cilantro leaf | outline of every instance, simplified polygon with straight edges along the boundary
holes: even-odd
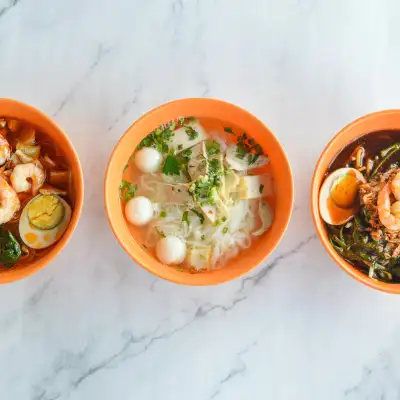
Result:
[[[179,163],[178,159],[174,156],[169,154],[166,158],[162,171],[165,175],[180,175],[180,170]]]
[[[135,197],[135,195],[137,188],[137,184],[132,183],[128,181],[122,180],[120,184],[120,197],[123,201],[128,202],[131,198]]]
[[[212,155],[219,154],[220,152],[220,145],[218,142],[214,141],[207,141],[206,144],[206,150],[208,155]]]
[[[197,138],[199,134],[198,133],[194,128],[190,126],[186,126],[185,128],[185,132],[189,138],[189,140],[193,140]]]
[[[237,135],[233,132],[232,128],[228,127],[225,127],[224,130],[226,133],[232,134],[236,136]]]

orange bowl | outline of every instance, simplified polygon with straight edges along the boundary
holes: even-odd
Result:
[[[83,201],[83,175],[78,156],[72,144],[66,135],[58,125],[47,116],[40,111],[29,105],[10,99],[0,99],[0,116],[19,119],[30,123],[46,134],[62,149],[71,169],[73,185],[75,193],[74,202],[75,203],[70,223],[66,231],[62,237],[47,254],[40,258],[30,264],[26,264],[5,270],[0,270],[0,283],[9,283],[21,279],[30,275],[43,268],[57,256],[65,246],[69,240],[77,224],[82,211]]]
[[[110,159],[105,178],[105,202],[106,212],[113,231],[124,250],[139,264],[152,273],[160,277],[177,283],[189,285],[211,285],[229,281],[246,273],[262,263],[278,244],[284,233],[290,219],[293,203],[293,185],[292,176],[288,160],[280,144],[268,128],[254,116],[246,111],[234,105],[215,99],[195,99],[174,100],[147,113],[134,123],[125,133],[116,146]],[[124,217],[119,196],[119,185],[121,181],[123,169],[136,147],[142,139],[158,126],[181,116],[193,116],[203,121],[215,120],[219,122],[220,130],[225,126],[233,127],[246,132],[258,142],[269,156],[271,168],[274,177],[276,202],[274,222],[268,232],[263,235],[259,241],[253,243],[249,250],[241,252],[239,256],[231,260],[220,269],[198,273],[180,272],[159,262],[155,257],[145,251],[137,241],[138,237],[127,224]]]
[[[372,279],[358,270],[340,256],[332,247],[329,241],[324,223],[320,215],[318,202],[319,192],[325,174],[331,162],[340,151],[349,143],[366,134],[386,130],[400,130],[400,110],[388,110],[370,114],[360,118],[351,123],[344,128],[331,140],[322,153],[317,163],[312,181],[311,192],[311,211],[318,235],[327,252],[339,266],[355,279],[372,288],[390,293],[400,293],[400,284],[390,284]]]

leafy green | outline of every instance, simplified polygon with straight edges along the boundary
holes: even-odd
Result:
[[[182,217],[182,221],[187,223],[188,226],[190,223],[188,216],[189,215],[188,211],[184,211]]]
[[[233,135],[237,135],[233,132],[232,128],[228,127],[225,127],[224,130],[225,132]]]
[[[400,150],[400,143],[396,143],[381,151],[382,159],[377,165],[372,172],[369,178],[373,178],[385,162]]]
[[[185,126],[185,132],[189,138],[189,140],[193,140],[197,138],[199,134],[198,133],[193,127],[189,126]]]
[[[168,143],[170,139],[174,134],[174,130],[177,123],[173,121],[157,128],[144,138],[136,148],[138,151],[144,147],[151,147],[156,148],[159,152],[164,153],[168,153],[169,149]]]
[[[162,171],[165,175],[180,175],[180,168],[178,159],[174,156],[169,154],[166,158]]]
[[[21,256],[21,249],[20,245],[11,232],[4,230],[2,227],[0,230],[0,262],[5,266],[11,266],[16,263]]]
[[[137,189],[137,184],[135,184],[125,180],[122,180],[120,184],[120,197],[123,201],[127,202],[134,197]]]
[[[218,142],[214,141],[207,141],[206,144],[206,149],[208,156],[218,154],[220,153],[220,145]]]
[[[257,144],[255,140],[248,137],[246,133],[242,133],[244,134],[237,138],[236,157],[243,160],[247,154],[247,159],[249,166],[256,162],[260,155],[264,154],[262,148],[259,144]]]
[[[187,162],[189,161],[192,154],[192,150],[191,149],[187,149],[183,151],[180,155],[180,156],[183,160]]]
[[[204,214],[195,209],[191,209],[192,212],[197,215],[200,220],[200,223],[203,224],[205,219]]]

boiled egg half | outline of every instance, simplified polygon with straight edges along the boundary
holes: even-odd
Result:
[[[326,178],[321,187],[319,195],[319,208],[321,216],[326,223],[333,225],[341,225],[349,221],[359,209],[358,193],[360,184],[367,182],[361,172],[353,168],[341,168],[333,172]]]
[[[56,195],[44,195],[40,194],[32,199],[25,207],[22,212],[19,223],[19,231],[22,241],[29,247],[35,249],[42,249],[50,246],[57,242],[62,236],[68,227],[72,213],[71,208],[65,200]]]

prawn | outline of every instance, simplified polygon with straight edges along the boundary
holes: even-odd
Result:
[[[400,172],[398,172],[394,177],[391,182],[391,190],[396,200],[400,200]]]
[[[1,175],[0,177],[0,224],[4,224],[11,220],[16,212],[20,209],[20,201],[16,192],[7,182]]]
[[[43,185],[46,177],[45,171],[39,161],[35,161],[35,162],[23,164],[19,164],[15,166],[11,174],[10,179],[12,186],[17,193],[30,191],[32,188],[32,192],[35,196],[42,185]]]
[[[379,219],[382,224],[390,231],[395,232],[400,231],[400,217],[396,212],[395,216],[391,211],[391,203],[390,199],[391,191],[391,186],[387,182],[378,195],[377,206]]]
[[[9,144],[8,142],[3,135],[0,134],[0,165],[2,165],[6,163],[6,162],[9,158],[11,153],[11,149]]]

